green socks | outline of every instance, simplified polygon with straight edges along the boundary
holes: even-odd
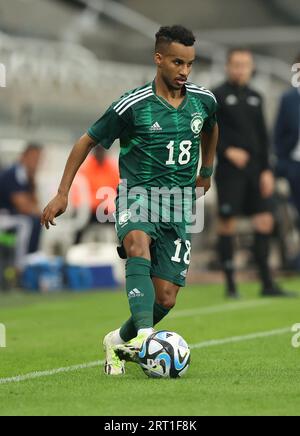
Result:
[[[171,309],[168,309],[162,306],[155,302],[154,306],[153,317],[153,324],[154,326],[160,322],[163,318],[167,316]]]
[[[150,275],[151,269],[151,261],[140,257],[128,258],[126,265],[126,289],[128,298],[133,321],[136,330],[153,327],[153,307],[155,300],[155,292],[153,283]]]
[[[120,335],[124,342],[128,342],[129,341],[137,336],[137,330],[135,327],[134,322],[132,316],[131,318],[127,320],[120,330]],[[170,309],[167,309],[155,302],[153,308],[153,327],[157,324],[169,313]]]

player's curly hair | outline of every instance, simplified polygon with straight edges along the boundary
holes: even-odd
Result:
[[[162,26],[156,34],[156,43],[155,47],[156,49],[163,44],[170,44],[174,42],[180,43],[186,46],[193,46],[196,40],[193,32],[184,27],[180,25],[175,25],[171,26]]]

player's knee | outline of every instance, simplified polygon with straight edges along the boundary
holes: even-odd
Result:
[[[141,232],[130,232],[125,238],[123,242],[124,247],[128,258],[137,257],[142,257],[151,260],[150,251],[150,243],[151,241],[149,236]]]
[[[148,258],[149,256],[149,247],[145,246],[142,244],[136,241],[131,241],[126,248],[127,255],[129,258],[136,257]]]
[[[161,294],[161,295],[157,297],[157,303],[166,309],[171,310],[176,304],[176,296],[172,290],[165,288]]]
[[[230,218],[224,219],[226,218],[222,218],[219,220],[218,227],[218,232],[220,235],[229,236],[234,235],[236,231],[236,219],[234,218]]]

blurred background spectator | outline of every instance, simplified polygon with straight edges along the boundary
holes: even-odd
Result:
[[[275,151],[277,158],[277,176],[287,180],[290,188],[291,200],[298,213],[297,220],[297,226],[300,231],[300,86],[297,88],[292,87],[284,93],[280,101],[279,108],[276,120],[274,132],[274,141]],[[291,264],[300,271],[300,252]],[[300,52],[294,62],[300,64]]]
[[[41,156],[42,150],[40,144],[29,143],[21,155],[20,159],[12,166],[0,172],[0,231],[2,235],[2,240],[8,241],[10,235],[15,234],[15,259],[14,264],[18,270],[22,270],[24,260],[26,255],[37,252],[39,245],[40,234],[41,230],[40,223],[40,215],[41,211],[38,203],[36,187],[36,175]],[[2,252],[2,264],[7,261]],[[1,244],[0,250],[5,249]]]

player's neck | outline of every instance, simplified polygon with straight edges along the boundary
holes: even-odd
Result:
[[[155,81],[156,95],[163,98],[172,104],[178,102],[178,106],[182,102],[185,97],[185,94],[184,89],[181,89],[177,90],[169,88],[168,86],[162,78],[158,75],[155,79]]]

